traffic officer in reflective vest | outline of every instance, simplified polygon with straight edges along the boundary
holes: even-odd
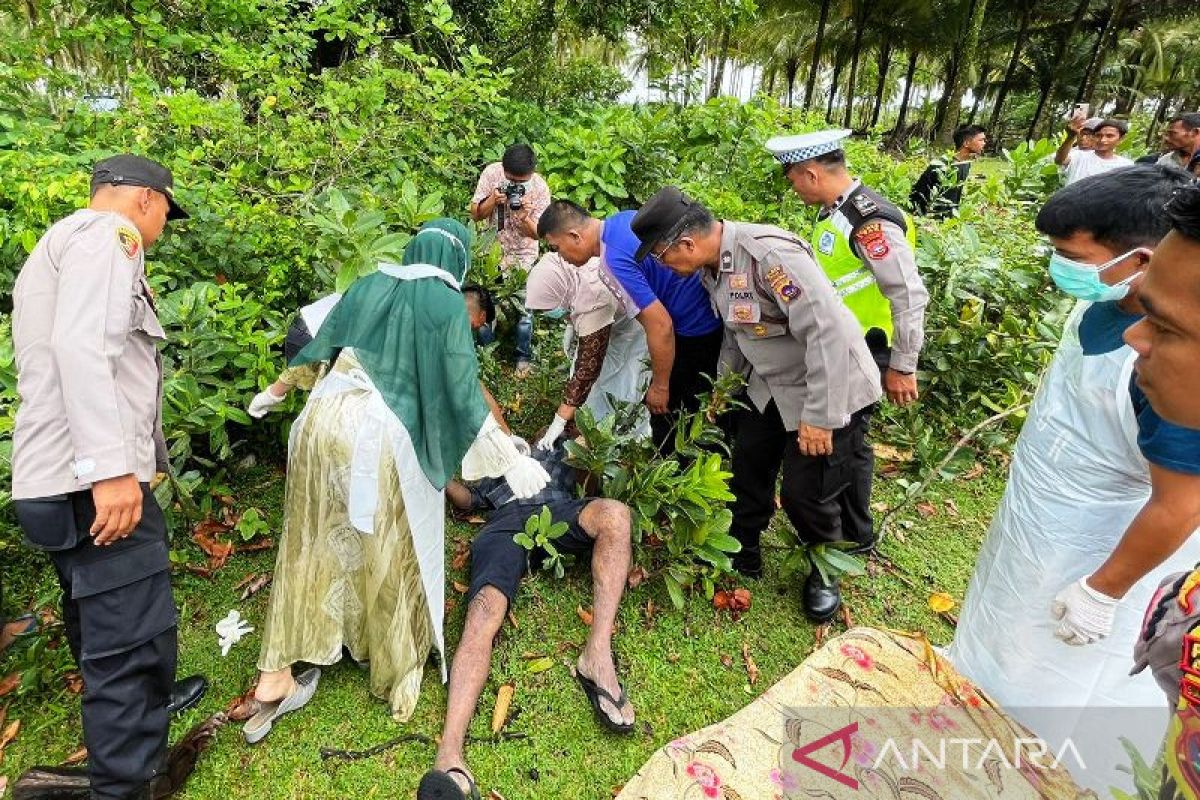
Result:
[[[805,203],[822,207],[810,240],[817,260],[860,324],[883,376],[884,389],[890,401],[903,406],[918,399],[916,372],[924,335],[924,311],[929,298],[914,261],[915,227],[909,215],[849,174],[842,145],[850,130],[832,130],[770,139],[766,146],[782,164],[785,176]]]
[[[198,701],[207,683],[199,676],[174,684],[177,653],[176,610],[171,593],[166,521],[147,484],[167,464],[161,428],[161,362],[156,345],[165,338],[145,276],[144,252],[160,235],[169,219],[187,218],[174,200],[171,171],[153,161],[121,154],[95,164],[90,205],[53,225],[36,245],[15,281],[12,330],[20,399],[13,436],[12,493],[14,509],[27,543],[51,557],[63,591],[63,615],[68,641],[85,683],[82,704],[84,739],[88,752],[91,799],[150,798],[150,784],[164,764],[170,712]]]
[[[730,532],[743,544],[733,563],[746,576],[762,575],[759,539],[774,513],[774,487],[782,465],[781,506],[804,543],[851,542],[862,547],[874,541],[869,499],[873,464],[865,438],[867,414],[882,396],[878,371],[853,315],[836,294],[803,239],[777,227],[715,220],[706,208],[669,186],[651,197],[633,219],[632,229],[642,242],[638,257],[648,253],[682,277],[699,272],[725,328],[720,368],[740,372],[747,378],[749,407],[740,413],[733,450],[733,520]],[[805,583],[804,608],[813,621],[829,620],[841,605],[838,583],[826,584],[814,567]]]

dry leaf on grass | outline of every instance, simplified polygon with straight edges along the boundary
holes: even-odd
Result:
[[[956,606],[956,602],[953,597],[943,592],[937,592],[930,595],[928,602],[929,608],[936,613],[943,614],[949,612]]]
[[[486,518],[478,515],[472,515],[467,518],[466,523],[473,525],[482,525],[486,522]]]
[[[937,507],[932,503],[924,500],[923,502],[917,503],[915,507],[919,515],[924,518],[936,516],[938,512]]]
[[[984,474],[985,468],[980,463],[975,463],[971,468],[964,473],[961,477],[966,480],[973,480],[978,478]]]
[[[460,594],[464,594],[468,591],[469,587],[465,584],[458,581],[453,581],[452,586],[455,591]]]
[[[244,588],[239,598],[242,602],[260,591],[272,582],[273,578],[272,573],[263,573],[257,577]]]
[[[248,553],[261,551],[271,549],[274,545],[273,539],[267,538],[259,538],[249,543],[239,544],[234,546],[234,553]]]
[[[73,694],[80,694],[84,687],[82,675],[78,672],[68,672],[64,677],[64,682],[68,690]]]
[[[457,571],[465,568],[470,558],[471,546],[470,541],[464,538],[456,538],[454,541],[454,552],[451,563],[451,568]]]
[[[501,685],[497,691],[497,696],[491,723],[491,732],[496,735],[502,730],[507,720],[510,708],[515,692],[515,684],[510,682]]]
[[[518,621],[515,615],[511,609],[507,612],[507,620],[511,626],[515,629],[519,629]]]
[[[79,764],[88,759],[88,751],[86,747],[82,747],[77,750],[68,756],[62,765],[70,766]]]
[[[733,658],[728,654],[721,654],[720,661],[723,666],[728,669],[732,668],[733,664]]]
[[[640,565],[635,565],[630,571],[627,578],[628,588],[635,589],[643,583],[648,577],[646,570]]]
[[[234,585],[233,590],[235,592],[239,591],[252,582],[257,577],[258,573],[254,572],[250,572],[243,577],[238,583]]]
[[[590,610],[586,610],[581,606],[577,606],[577,614],[581,621],[587,626],[592,626],[593,622],[593,616]]]
[[[14,720],[6,726],[0,736],[0,764],[3,763],[5,747],[16,738],[19,733],[21,725],[21,720]]]
[[[960,511],[957,505],[953,499],[946,499],[944,502],[948,513],[953,517],[957,517],[960,515]]]
[[[759,678],[759,670],[750,652],[749,643],[743,643],[742,650],[743,663],[746,669],[749,683],[752,687],[756,684]]]
[[[843,623],[848,630],[854,627],[852,616],[848,606],[844,602],[840,610],[841,618]]]
[[[0,698],[14,691],[21,684],[21,673],[14,672],[0,679]]]
[[[444,614],[449,615],[457,606],[457,600],[451,597],[446,599],[444,609]]]

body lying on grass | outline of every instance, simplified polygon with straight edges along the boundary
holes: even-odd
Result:
[[[468,607],[464,630],[451,667],[446,718],[434,767],[420,781],[419,800],[480,797],[465,763],[464,742],[473,713],[488,676],[494,638],[501,627],[523,577],[532,565],[544,564],[546,559],[567,555],[582,557],[590,553],[594,588],[592,628],[576,665],[577,678],[590,703],[598,723],[615,734],[633,731],[634,711],[617,676],[610,643],[631,559],[631,515],[627,505],[611,499],[578,498],[575,491],[576,471],[565,463],[561,443],[551,451],[537,451],[535,456],[551,475],[551,482],[533,498],[516,500],[504,479],[487,479],[469,487],[453,481],[446,486],[446,495],[456,508],[488,514],[488,520],[473,541]],[[565,524],[566,530],[551,540],[551,548],[535,547],[530,551],[518,541],[529,519],[545,509],[553,525]]]

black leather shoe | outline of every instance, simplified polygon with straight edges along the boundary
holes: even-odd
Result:
[[[838,579],[834,579],[832,584],[827,585],[822,579],[818,570],[814,568],[810,573],[805,583],[803,594],[804,611],[810,620],[817,623],[825,623],[833,618],[841,606],[841,597]]]
[[[175,682],[168,705],[168,715],[176,715],[197,705],[206,693],[209,684],[206,678],[200,675],[194,675]]]

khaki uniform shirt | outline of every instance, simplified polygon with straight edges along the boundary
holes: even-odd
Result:
[[[761,413],[773,398],[786,430],[796,430],[800,423],[826,429],[839,429],[849,424],[851,415],[881,399],[880,373],[863,338],[860,324],[837,295],[806,242],[778,227],[725,221],[717,274],[705,269],[702,277],[725,327],[721,366],[747,376],[749,398]]]
[[[15,422],[12,470],[14,499],[36,498],[87,489],[96,481],[131,474],[146,482],[166,466],[166,450],[161,431],[161,362],[156,344],[165,339],[145,277],[142,241],[135,225],[118,214],[84,209],[54,224],[38,243],[19,274],[14,288],[13,339],[16,357],[20,403]]]

